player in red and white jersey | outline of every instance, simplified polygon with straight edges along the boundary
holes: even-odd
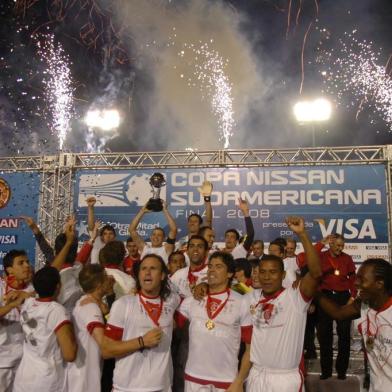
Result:
[[[310,300],[318,287],[318,280],[321,276],[321,269],[318,256],[306,232],[303,218],[289,217],[287,221],[288,227],[298,235],[307,253],[309,272],[302,280],[297,289],[291,287],[284,289],[282,285],[285,273],[282,259],[273,255],[263,256],[259,266],[259,275],[262,292],[258,302],[250,308],[252,319],[253,329],[250,359],[253,365],[249,375],[247,386],[250,392],[259,392],[263,391],[276,392],[289,392],[303,390],[303,377],[299,370],[302,352],[307,310]]]
[[[11,390],[17,366],[22,356],[23,338],[23,334],[20,322],[20,307],[24,300],[32,295],[34,289],[30,282],[32,271],[26,252],[22,250],[11,250],[3,257],[3,265],[6,276],[0,279],[0,387],[1,390],[7,392]]]
[[[242,296],[229,288],[235,272],[235,264],[232,256],[226,252],[215,252],[210,258],[208,265],[208,282],[209,292],[201,302],[190,296],[184,300],[179,308],[178,317],[179,325],[183,325],[185,320],[190,320],[189,335],[189,350],[185,373],[185,390],[194,392],[204,390],[217,391],[224,390],[233,391],[241,388],[249,368],[249,343],[247,347],[247,352],[244,356],[246,363],[238,373],[238,357],[242,332],[246,342],[250,343],[251,320],[250,315]]]
[[[240,198],[238,201],[238,206],[243,214],[245,222],[246,228],[246,238],[244,242],[240,244],[239,242],[240,236],[236,229],[229,229],[225,231],[225,247],[221,250],[225,252],[231,253],[234,259],[241,258],[246,258],[253,242],[254,236],[254,229],[253,225],[252,220],[249,214],[249,207],[247,201]]]
[[[104,358],[116,357],[116,362],[113,380],[113,391],[161,391],[170,388],[170,374],[171,362],[170,347],[173,329],[173,316],[180,302],[180,297],[169,290],[167,268],[162,258],[156,255],[147,255],[141,261],[137,279],[137,287],[139,291],[136,296],[123,296],[113,304],[103,340],[102,351]]]
[[[182,298],[186,298],[192,296],[192,291],[195,286],[200,283],[207,280],[207,261],[208,245],[206,240],[202,237],[194,234],[188,242],[187,251],[190,261],[190,265],[177,271],[170,279],[173,288]]]
[[[66,384],[65,361],[70,362],[74,360],[76,356],[77,348],[71,324],[66,311],[64,307],[55,301],[60,289],[60,276],[58,270],[52,267],[45,267],[36,273],[33,279],[33,284],[39,298],[28,298],[21,308],[21,314],[20,321],[22,326],[24,338],[23,353],[22,359],[16,373],[13,389],[14,392],[30,392],[34,391],[59,392],[67,390]]]
[[[77,342],[79,348],[77,356],[75,361],[68,364],[67,371],[67,380],[68,390],[74,392],[93,392],[100,391],[101,384],[102,361],[100,348],[102,343],[105,328],[104,315],[108,310],[102,300],[103,296],[107,294],[111,289],[111,281],[102,266],[95,264],[89,264],[82,269],[79,275],[79,281],[85,295],[80,298],[75,307],[72,313],[72,320],[74,325]]]
[[[177,232],[177,227],[175,221],[168,210],[165,202],[163,202],[163,209],[162,211],[167,221],[169,228],[169,233],[165,244],[164,241],[165,233],[163,229],[157,226],[152,232],[150,237],[151,245],[145,242],[138,233],[137,228],[144,214],[153,212],[147,209],[147,204],[143,206],[131,222],[129,228],[129,233],[137,245],[142,259],[149,254],[157,254],[165,261],[166,266],[168,262],[168,256],[174,251]]]
[[[385,260],[381,259],[367,259],[362,264],[357,273],[355,284],[359,294],[356,300],[344,306],[339,306],[334,302],[322,295],[318,298],[318,302],[322,309],[333,318],[339,320],[360,318],[360,322],[358,327],[364,341],[368,360],[370,365],[370,387],[369,392],[384,392],[392,390],[392,265]]]

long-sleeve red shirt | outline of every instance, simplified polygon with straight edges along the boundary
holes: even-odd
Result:
[[[320,286],[320,290],[343,291],[350,291],[351,296],[355,298],[357,291],[354,284],[355,280],[355,274],[356,272],[355,265],[351,257],[347,254],[343,252],[337,257],[332,256],[329,250],[321,251],[325,245],[319,242],[313,245],[319,254],[323,274]],[[306,260],[305,253],[298,254],[298,264],[302,269],[306,264]],[[336,270],[340,272],[337,276],[335,273]]]

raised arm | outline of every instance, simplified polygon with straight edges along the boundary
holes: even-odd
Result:
[[[301,291],[306,297],[311,298],[313,297],[317,289],[322,273],[320,261],[319,256],[316,250],[313,246],[307,233],[305,227],[304,218],[296,217],[292,217],[288,217],[286,221],[289,227],[293,232],[297,234],[304,248],[305,253],[308,267],[309,271],[301,281],[300,286]]]
[[[95,223],[95,216],[94,207],[96,203],[96,198],[93,196],[89,196],[86,201],[87,205],[87,212],[88,218],[87,216],[88,229],[89,231],[93,231]]]
[[[137,231],[137,227],[145,213],[151,212],[146,208],[146,205],[141,208],[137,214],[131,222],[129,226],[129,233],[132,238],[132,239],[136,244],[138,248],[139,251],[142,252],[144,247],[145,247],[145,242],[140,236]]]
[[[75,229],[73,221],[72,221],[68,223],[67,224],[65,228],[66,242],[65,244],[61,250],[55,257],[52,263],[51,262],[51,266],[59,270],[61,270],[61,269],[65,262],[70,249],[73,244],[75,240]]]
[[[54,257],[54,251],[53,249],[40,230],[38,226],[32,217],[26,216],[20,216],[21,220],[22,218],[32,231],[35,237],[37,243],[40,249],[43,254],[46,261],[46,263],[51,263],[53,261]]]
[[[249,207],[247,201],[240,198],[238,200],[238,206],[239,208],[242,212],[244,216],[245,223],[246,229],[246,238],[243,244],[243,247],[248,251],[249,251],[253,242],[254,238],[254,229],[252,220],[249,214]]]
[[[213,188],[213,187],[212,183],[208,181],[204,181],[201,187],[197,188],[202,196],[203,196],[204,200],[205,208],[205,225],[211,227],[212,227],[213,214],[211,202],[211,196]]]
[[[167,208],[167,204],[163,201],[163,213],[167,221],[169,226],[169,230],[168,239],[165,245],[165,249],[167,254],[169,255],[174,251],[175,245],[175,241],[177,233],[177,227],[176,223],[174,219],[171,215]]]
[[[316,296],[318,305],[332,318],[338,320],[355,319],[360,317],[361,301],[359,298],[348,304],[341,306],[337,305],[335,302],[325,297],[321,293]]]

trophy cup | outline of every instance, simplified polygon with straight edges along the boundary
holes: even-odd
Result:
[[[146,206],[147,209],[151,211],[157,212],[162,211],[163,207],[162,201],[160,198],[160,191],[162,187],[166,185],[166,182],[164,176],[160,173],[154,173],[151,177],[149,181],[150,187],[151,185],[153,195],[149,200]]]

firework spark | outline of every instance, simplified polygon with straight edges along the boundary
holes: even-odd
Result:
[[[62,149],[69,129],[71,119],[74,111],[73,106],[73,93],[72,80],[70,68],[70,61],[60,43],[56,43],[53,34],[49,34],[44,36],[40,36],[37,42],[38,50],[37,52],[40,57],[40,61],[44,63],[46,67],[46,71],[44,71],[43,83],[45,87],[45,96],[47,100],[50,113],[51,120],[48,125],[53,134],[57,135],[59,142],[59,148]]]
[[[321,71],[326,86],[327,92],[336,95],[338,104],[342,104],[343,98],[350,96],[351,100],[347,106],[358,107],[357,118],[360,111],[366,106],[379,115],[386,123],[388,127],[392,130],[392,79],[388,72],[388,68],[380,64],[380,57],[381,53],[374,50],[372,42],[362,41],[356,38],[356,30],[351,33],[345,33],[344,37],[339,40],[339,46],[337,50],[333,51],[325,51],[319,56],[318,60],[326,68]]]
[[[206,99],[210,100],[212,113],[217,118],[219,134],[220,132],[219,140],[223,141],[225,150],[230,146],[230,138],[233,134],[233,128],[235,124],[234,117],[232,90],[232,85],[226,72],[225,69],[228,64],[228,60],[223,58],[218,51],[210,47],[213,45],[213,39],[208,42],[195,44],[191,43],[184,43],[178,53],[178,57],[186,59],[188,65],[193,69],[192,76],[187,79],[188,87],[198,87],[202,94],[202,99]],[[180,78],[184,78],[184,74],[179,74]]]

